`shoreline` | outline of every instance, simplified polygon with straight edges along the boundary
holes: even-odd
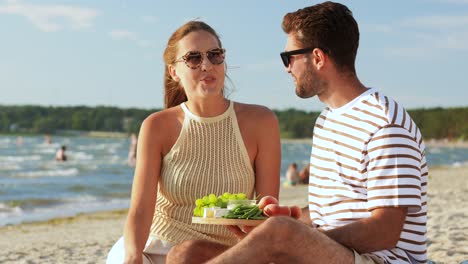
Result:
[[[50,136],[69,137],[77,137],[100,138],[128,138],[131,133],[123,132],[92,131],[67,131],[53,134],[49,134]],[[461,148],[468,148],[468,140],[459,140],[437,139],[424,139],[425,145],[429,147],[438,147]],[[312,144],[312,136],[309,138],[280,138],[281,142],[295,143]],[[40,133],[0,133],[0,136],[22,136],[41,137],[45,135]]]

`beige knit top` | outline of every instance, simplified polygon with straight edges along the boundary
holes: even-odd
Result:
[[[164,156],[161,174],[159,181],[156,206],[150,236],[156,236],[160,239],[173,243],[178,243],[186,240],[201,239],[212,241],[232,246],[237,240],[225,226],[213,225],[192,224],[191,220],[195,206],[195,200],[211,193],[221,196],[224,192],[237,193],[241,192],[246,193],[248,197],[252,197],[254,190],[255,178],[252,166],[240,132],[234,108],[234,104],[231,100],[228,109],[219,116],[206,118],[197,116],[190,112],[184,103],[180,104],[185,114],[183,125],[178,139],[168,154]]]

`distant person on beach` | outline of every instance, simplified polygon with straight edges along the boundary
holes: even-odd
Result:
[[[57,149],[56,155],[55,157],[56,161],[66,161],[67,159],[67,155],[65,154],[66,148],[65,144],[64,146],[63,144],[58,151]]]
[[[52,144],[52,140],[50,134],[49,136],[48,134],[44,136],[44,142],[49,145]]]
[[[301,185],[302,184],[308,184],[309,182],[309,170],[310,164],[308,164],[303,167],[304,168],[300,171],[299,176]]]
[[[127,161],[130,166],[135,166],[136,162],[137,152],[137,143],[138,139],[135,133],[132,133],[130,139],[130,144],[128,156],[128,160]]]
[[[168,263],[251,263],[318,263],[338,264],[383,263],[427,263],[427,241],[426,233],[428,168],[424,152],[425,148],[420,131],[403,107],[374,88],[368,88],[361,83],[356,75],[355,62],[359,40],[359,28],[351,12],[344,4],[325,2],[286,14],[281,25],[287,36],[286,51],[281,53],[282,62],[295,81],[295,93],[302,98],[310,98],[316,96],[327,105],[315,122],[312,151],[310,158],[310,182],[308,188],[309,204],[298,221],[296,212],[291,213],[270,197],[264,197],[261,203],[265,212],[278,217],[271,217],[249,233],[236,233],[241,241],[231,248],[208,241],[187,241],[174,247],[167,257]]]
[[[199,21],[190,21],[178,28],[171,36],[164,51],[165,73],[164,77],[165,109],[146,118],[142,124],[138,140],[138,155],[132,189],[131,202],[124,230],[124,236],[116,243],[108,254],[107,263],[151,263],[163,263],[171,246],[187,240],[204,239],[228,246],[234,245],[237,241],[236,236],[225,227],[195,224],[191,223],[196,199],[212,193],[220,195],[225,192],[234,193],[245,193],[249,198],[268,196],[278,197],[280,180],[280,167],[281,151],[278,121],[274,113],[266,107],[235,102],[225,99],[226,53],[216,32],[206,23]]]
[[[291,163],[288,167],[287,171],[285,176],[286,180],[283,185],[286,186],[294,186],[300,183],[300,179],[298,170],[297,169],[297,164],[295,163]]]
[[[16,143],[18,147],[19,146],[22,146],[23,144],[23,137],[22,136],[18,136],[17,139]]]

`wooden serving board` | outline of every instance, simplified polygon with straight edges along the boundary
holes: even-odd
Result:
[[[193,217],[192,218],[192,223],[202,224],[223,225],[239,225],[252,226],[256,226],[260,224],[266,220],[257,220],[237,219],[216,218],[214,218]]]

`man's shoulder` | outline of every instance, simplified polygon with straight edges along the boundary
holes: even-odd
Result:
[[[355,106],[351,114],[353,114],[360,117],[359,118],[368,122],[373,122],[377,124],[379,128],[383,127],[395,125],[404,127],[408,126],[408,123],[413,121],[412,120],[403,105],[398,103],[397,101],[390,97],[376,90],[375,90],[367,96],[362,99],[360,103]]]

